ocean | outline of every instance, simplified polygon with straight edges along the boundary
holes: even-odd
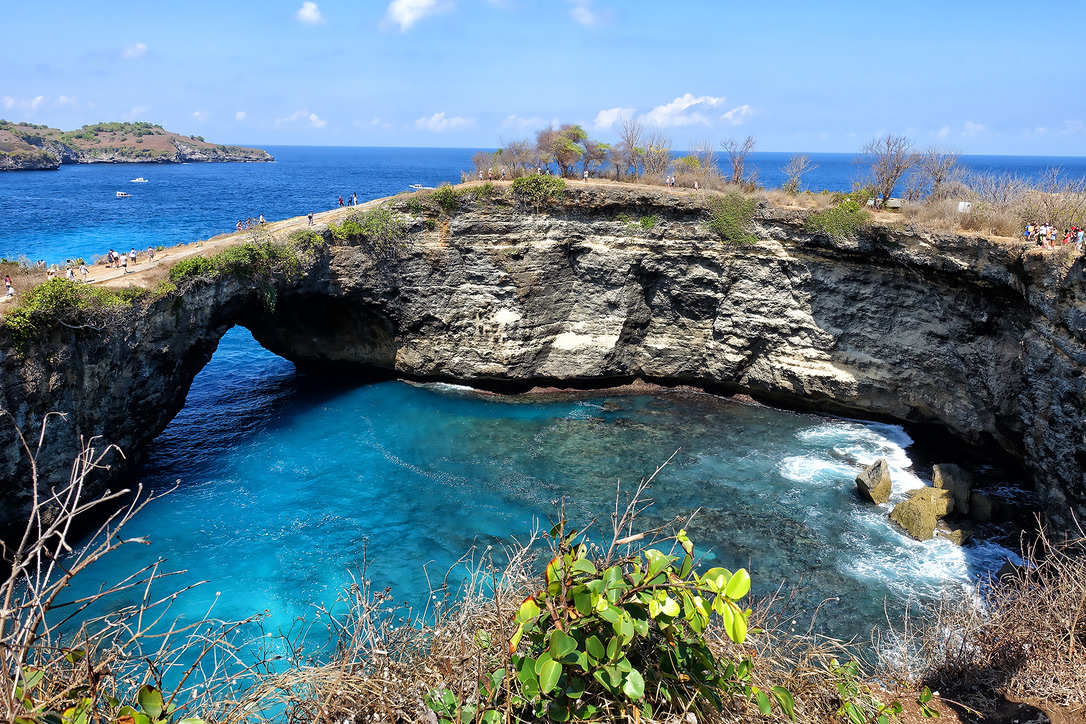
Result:
[[[208,581],[175,603],[174,612],[191,620],[214,604],[217,617],[238,619],[267,610],[272,629],[312,615],[315,605],[330,601],[362,568],[375,585],[421,608],[448,570],[454,583],[465,571],[456,564],[469,549],[494,550],[538,527],[547,528],[556,502],[565,497],[570,518],[604,538],[619,484],[627,492],[673,456],[651,485],[646,525],[694,513],[687,528],[706,564],[749,568],[758,597],[788,590],[798,617],[820,612],[816,627],[837,637],[866,639],[872,628],[916,605],[963,595],[1015,553],[992,542],[911,541],[886,519],[887,509],[860,503],[854,492],[855,467],[885,456],[891,463],[897,501],[921,482],[911,460],[928,456],[900,426],[777,410],[690,392],[632,396],[598,395],[540,402],[478,394],[464,387],[391,381],[361,385],[348,380],[308,377],[260,347],[245,329],[234,328],[193,384],[185,408],[153,444],[136,476],[147,489],[167,493],[144,509],[127,532],[151,538],[151,546],[127,546],[85,576],[77,590],[91,590],[102,579],[135,570],[160,557],[185,572],[178,582]],[[188,242],[231,230],[237,220],[262,214],[272,220],[332,208],[338,196],[357,192],[362,200],[399,193],[415,182],[432,187],[470,170],[472,150],[270,147],[276,163],[61,167],[59,171],[0,174],[0,254],[8,258],[93,258],[108,249]],[[805,182],[848,189],[855,166],[840,154],[814,154],[820,166]],[[985,159],[986,168],[1021,171],[1054,165],[1085,170],[1082,159]],[[786,162],[788,154],[759,154],[755,160],[768,169]],[[980,469],[989,485],[1014,484],[995,469]]]

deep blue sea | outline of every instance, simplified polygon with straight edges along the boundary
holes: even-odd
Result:
[[[161,556],[187,580],[210,582],[185,595],[173,611],[197,617],[215,600],[218,617],[241,618],[267,609],[273,628],[311,614],[316,603],[330,601],[366,559],[376,587],[391,586],[396,597],[422,606],[429,590],[472,545],[495,547],[545,524],[563,495],[575,522],[608,521],[619,481],[629,489],[679,450],[653,482],[647,524],[698,511],[689,529],[701,553],[714,564],[751,569],[758,595],[797,585],[796,607],[811,612],[823,601],[818,625],[839,637],[860,637],[913,602],[966,594],[978,577],[999,567],[1010,551],[980,540],[960,549],[945,541],[912,542],[886,519],[888,509],[861,504],[853,492],[856,467],[886,456],[892,464],[896,500],[922,482],[912,470],[913,442],[902,427],[781,411],[688,392],[626,397],[606,395],[546,402],[482,395],[462,387],[385,382],[366,385],[301,375],[289,363],[260,348],[245,329],[234,328],[191,388],[186,407],[155,442],[137,476],[152,490],[177,489],[145,508],[128,533],[150,537],[152,545],[126,547],[82,582],[132,571]],[[276,163],[61,167],[59,171],[0,174],[0,256],[57,261],[76,256],[93,257],[108,249],[188,242],[230,230],[239,219],[262,214],[272,220],[331,208],[338,196],[356,192],[362,200],[459,179],[474,150],[271,147]],[[811,187],[849,188],[855,173],[851,155],[814,154],[820,168],[805,179]],[[1028,174],[1052,165],[1086,171],[1083,159],[973,158],[966,161]],[[764,183],[790,154],[758,154]]]

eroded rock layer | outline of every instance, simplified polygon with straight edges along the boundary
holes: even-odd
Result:
[[[1059,526],[1086,512],[1084,401],[1083,263],[1070,254],[1034,250],[1019,244],[882,227],[847,243],[811,236],[801,229],[806,212],[762,206],[755,216],[756,245],[724,244],[705,226],[701,200],[694,196],[589,186],[573,188],[567,202],[539,213],[504,197],[474,204],[428,224],[419,218],[406,240],[392,247],[338,243],[310,263],[304,279],[280,286],[274,312],[261,304],[256,285],[238,281],[197,283],[143,311],[125,329],[66,331],[24,363],[5,342],[0,404],[28,431],[51,409],[70,413],[67,422],[52,426],[40,471],[53,483],[65,475],[78,435],[97,435],[124,448],[128,459],[100,478],[99,487],[133,461],[183,404],[189,384],[231,324],[243,324],[269,349],[305,369],[329,365],[511,389],[543,384],[602,385],[638,378],[746,393],[845,413],[937,424],[962,441],[998,445],[1021,459],[1034,479],[1043,510]],[[28,493],[13,443],[5,438],[2,464],[5,515],[20,508]],[[650,228],[629,221],[644,216],[656,217]]]

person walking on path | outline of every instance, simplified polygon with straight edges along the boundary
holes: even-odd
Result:
[[[82,278],[82,282],[85,284],[87,280],[88,270],[85,263],[80,263],[80,273]]]
[[[14,295],[14,289],[9,275],[5,275],[6,294],[8,299],[12,298]]]
[[[122,253],[120,258],[121,262],[122,269],[124,274],[130,273],[128,271],[128,256]]]
[[[136,263],[136,251],[134,247],[132,247],[130,253],[130,259],[133,265],[137,264]]]
[[[265,221],[264,215],[261,213],[259,217],[259,224],[263,226],[266,222]]]
[[[313,217],[314,219],[314,214],[311,210],[308,215],[308,223],[309,227],[314,225]]]
[[[583,179],[585,183],[587,183],[589,178],[589,173],[587,169],[585,169],[583,173]]]

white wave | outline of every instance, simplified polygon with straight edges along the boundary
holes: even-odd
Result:
[[[844,463],[816,456],[801,455],[788,457],[780,461],[777,466],[779,473],[787,479],[798,483],[809,484],[837,483],[843,480],[851,480],[856,474],[855,468]]]

